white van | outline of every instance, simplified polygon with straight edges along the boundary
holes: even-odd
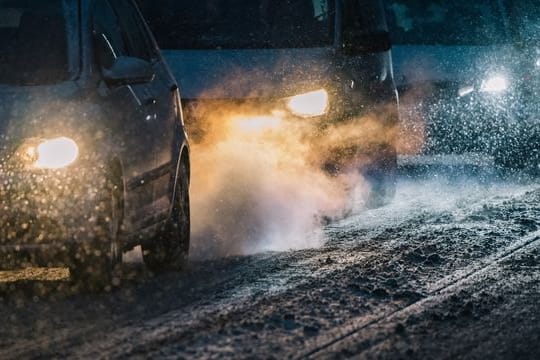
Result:
[[[304,121],[308,119],[315,125],[311,140],[312,146],[317,146],[333,125],[355,120],[354,133],[362,134],[354,143],[336,144],[321,165],[330,172],[339,172],[346,166],[344,158],[353,161],[362,159],[361,171],[371,183],[376,204],[383,204],[394,196],[396,163],[395,130],[398,120],[398,99],[393,77],[389,35],[382,3],[378,0],[286,0],[280,1],[258,0],[140,0],[142,10],[179,82],[188,130],[194,143],[203,139],[208,129],[192,110],[203,104],[212,110],[219,111],[223,104],[243,106],[249,104],[262,116],[280,116],[292,121]],[[377,134],[370,134],[373,128],[377,128]],[[371,119],[363,122],[358,119]]]

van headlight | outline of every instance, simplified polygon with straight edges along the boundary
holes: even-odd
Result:
[[[483,82],[481,86],[480,91],[485,92],[495,93],[502,92],[508,89],[509,83],[508,79],[505,76],[501,75],[494,75],[489,78]]]
[[[32,167],[43,169],[60,169],[68,166],[74,163],[78,157],[79,153],[79,148],[75,141],[66,137],[59,137],[53,139],[43,140],[35,146],[30,146],[26,149],[25,154],[27,157],[33,160]]]
[[[289,98],[287,102],[287,107],[294,115],[302,117],[314,117],[323,115],[327,112],[329,104],[329,99],[327,91],[323,89],[318,90],[302,94]]]

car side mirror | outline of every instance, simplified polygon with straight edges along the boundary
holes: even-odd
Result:
[[[125,56],[120,56],[114,60],[112,66],[108,69],[103,69],[103,73],[104,81],[109,85],[117,86],[124,85],[130,85],[147,83],[153,80],[155,76],[155,74],[150,63],[142,59]]]
[[[368,33],[351,30],[352,31],[344,31],[343,36],[342,49],[346,55],[358,55],[368,53],[372,53],[385,52],[391,50],[391,39],[389,31],[381,31]]]

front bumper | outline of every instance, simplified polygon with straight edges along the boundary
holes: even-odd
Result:
[[[13,268],[20,262],[49,265],[62,254],[66,255],[87,239],[92,230],[95,220],[93,216],[97,205],[97,196],[101,181],[95,170],[75,166],[59,170],[28,170],[3,168],[0,172],[0,239],[0,267]]]
[[[401,97],[400,112],[402,123],[401,136],[406,139],[414,139],[415,146],[407,153],[414,154],[459,154],[475,152],[490,154],[514,133],[513,129],[520,126],[520,116],[519,101],[509,92],[497,94],[473,92],[464,96],[458,96],[458,89],[430,89],[422,91],[406,93]]]
[[[305,145],[311,148],[308,155],[309,161],[318,162],[323,166],[329,161],[342,163],[355,161],[377,151],[382,145],[386,148],[395,146],[398,124],[397,102],[390,102],[386,104],[371,104],[363,107],[341,104],[331,98],[329,111],[322,116],[306,117],[296,116],[287,111],[280,100],[262,99],[222,100],[197,100],[184,102],[184,118],[188,135],[194,147],[201,146],[211,146],[231,138],[243,139],[247,137],[268,143],[274,142],[278,147],[292,142]],[[337,103],[341,106],[331,106]]]

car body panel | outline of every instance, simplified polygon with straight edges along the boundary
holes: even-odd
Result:
[[[331,78],[331,64],[335,49],[329,48],[312,48],[310,49],[272,49],[202,50],[164,50],[164,55],[172,70],[177,76],[183,96],[187,99],[234,99],[267,97],[271,98],[288,97],[296,94],[297,88],[319,88]],[[182,71],[187,68],[191,71]]]
[[[459,84],[468,85],[477,80],[482,80],[491,73],[500,72],[508,73],[512,71],[512,67],[516,58],[515,49],[510,45],[472,46],[426,45],[393,45],[392,54],[395,79],[397,88],[411,86],[416,83],[437,82],[454,82]]]

